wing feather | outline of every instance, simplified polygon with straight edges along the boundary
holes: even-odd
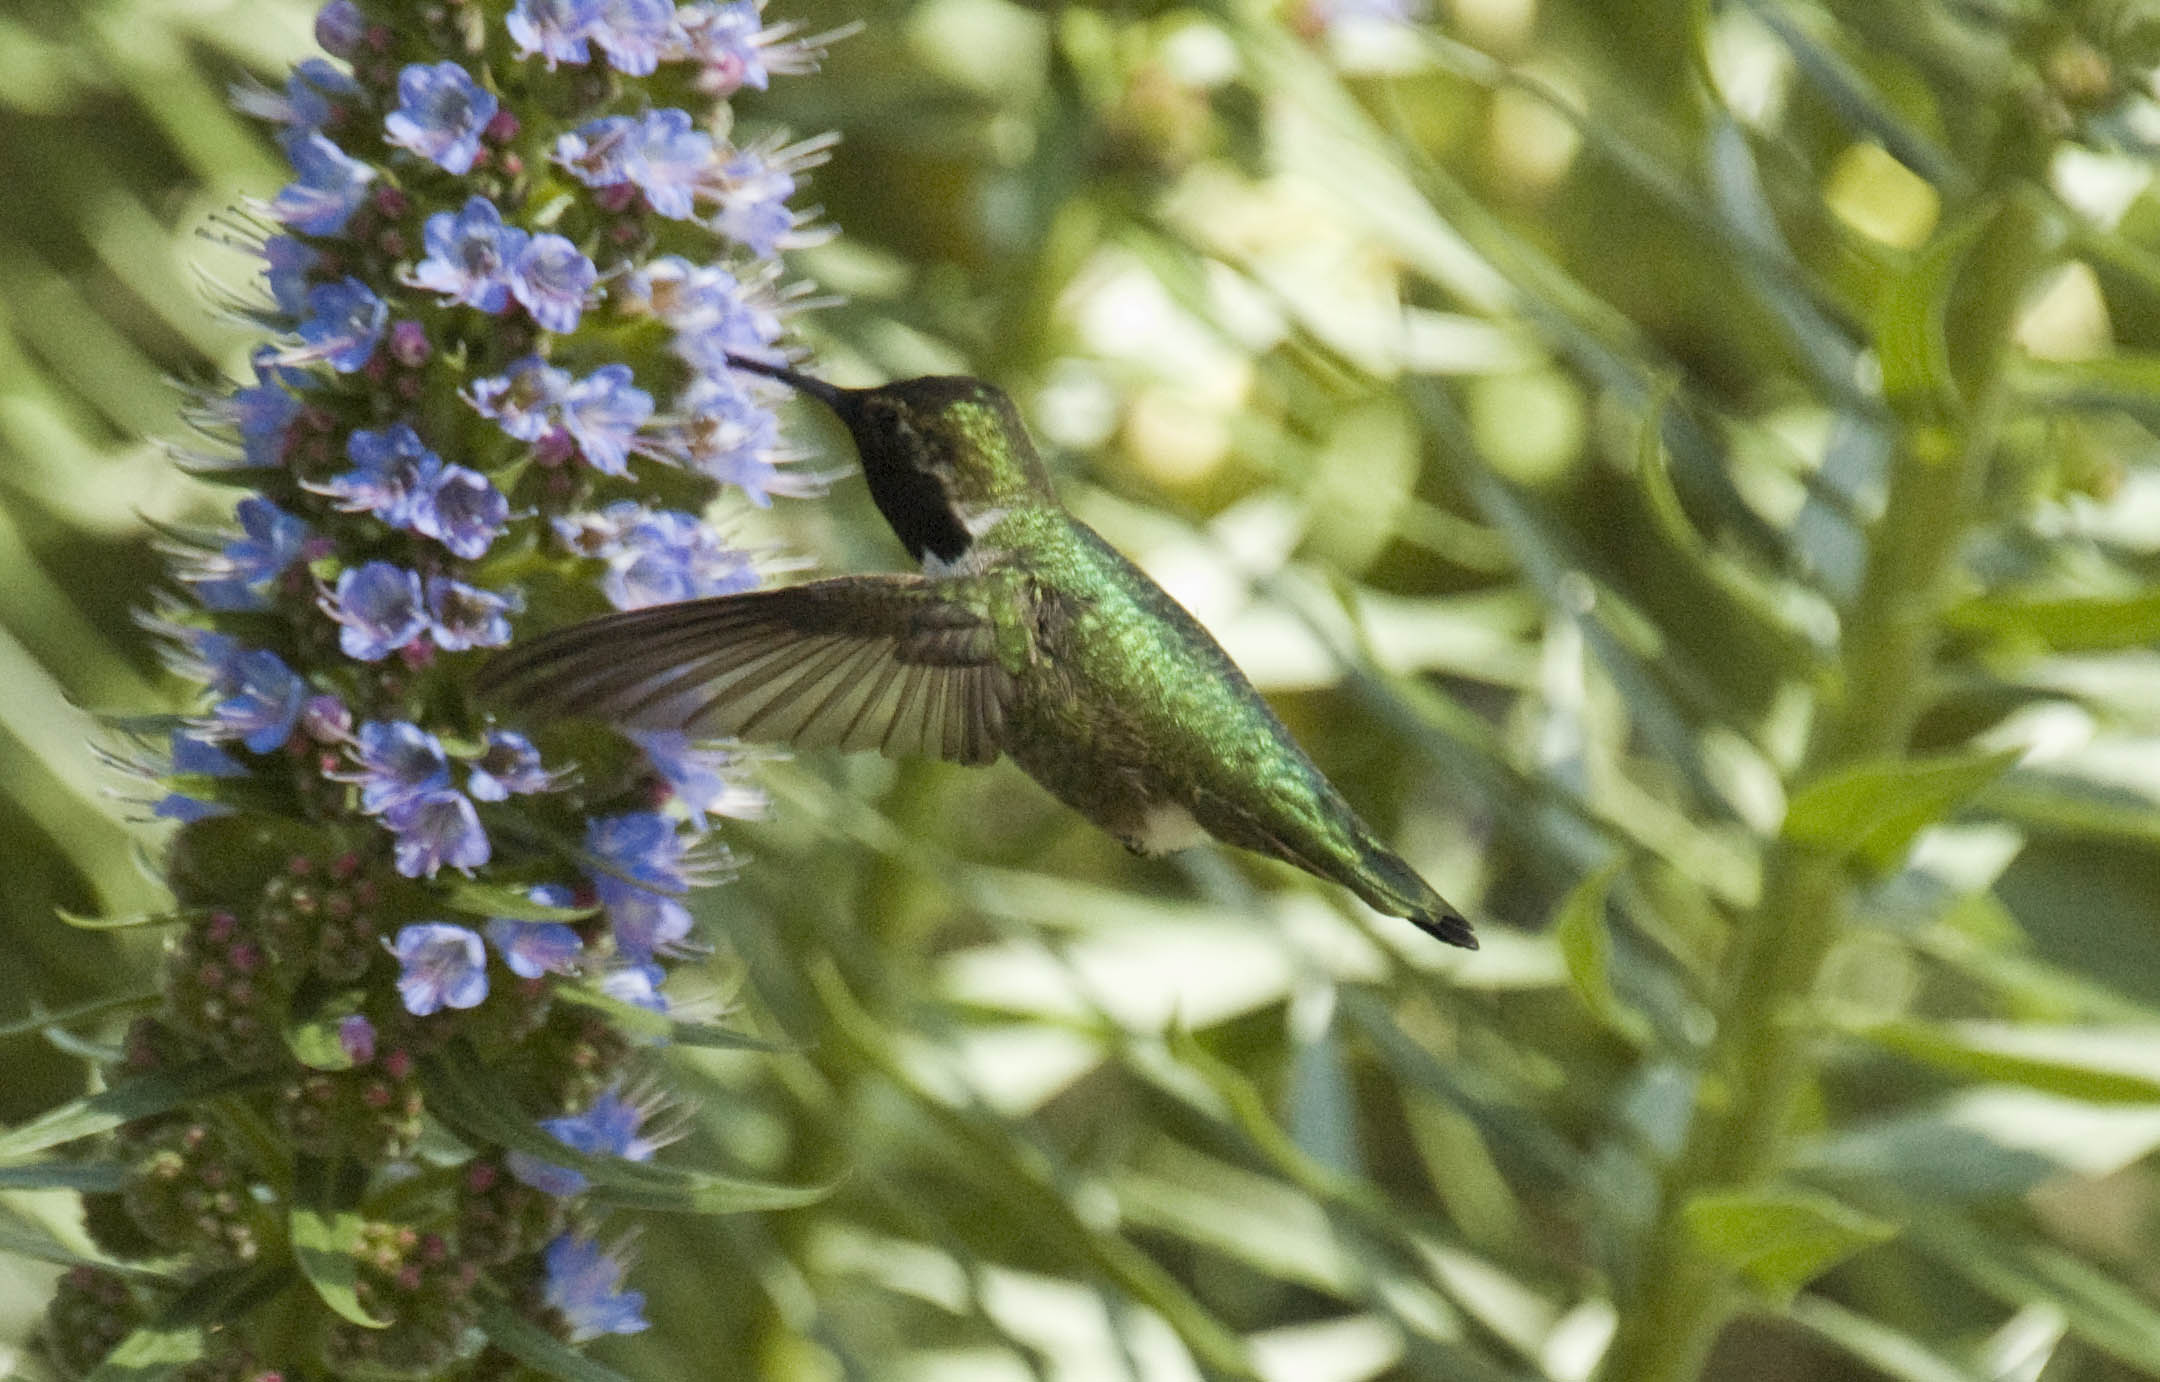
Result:
[[[480,671],[481,695],[537,716],[577,714],[633,726],[851,751],[876,748],[892,756],[930,754],[965,763],[989,762],[1000,753],[1014,678],[998,660],[998,628],[959,582],[910,576],[861,576],[625,612],[550,633],[497,657]]]

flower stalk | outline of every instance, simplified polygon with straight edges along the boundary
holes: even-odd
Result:
[[[90,1235],[111,1258],[173,1264],[169,1279],[82,1266],[62,1282],[45,1350],[63,1374],[82,1377],[159,1331],[190,1339],[185,1378],[476,1377],[562,1363],[571,1345],[647,1326],[607,1204],[630,1176],[640,1201],[728,1208],[710,1183],[646,1163],[673,1134],[639,1048],[684,1019],[669,967],[704,950],[683,895],[727,870],[716,817],[754,813],[763,801],[723,751],[670,736],[500,724],[466,692],[473,668],[522,633],[597,612],[747,588],[759,569],[703,517],[728,492],[759,505],[815,486],[788,471],[767,380],[727,368],[728,354],[782,360],[785,251],[814,234],[789,202],[823,145],[740,140],[726,99],[815,62],[816,48],[764,23],[752,1],[516,0],[515,5],[331,0],[316,23],[327,57],[301,63],[284,90],[239,92],[242,107],[274,125],[294,172],[252,227],[267,291],[237,308],[267,333],[250,385],[201,402],[192,420],[217,445],[182,456],[203,479],[240,490],[233,531],[170,533],[176,588],[146,620],[203,701],[111,757],[161,784],[154,814],[179,822],[166,862],[176,907],[158,1012],[135,1023],[111,1078],[149,1109],[104,1138],[94,1162],[115,1188],[85,1196]],[[732,1182],[750,1202],[784,1203],[791,1190]],[[659,1015],[625,1036],[610,1013]]]

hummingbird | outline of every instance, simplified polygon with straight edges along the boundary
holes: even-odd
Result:
[[[1316,766],[1216,640],[1164,590],[1059,503],[1046,467],[1008,396],[972,376],[928,376],[862,388],[839,387],[786,366],[731,356],[733,366],[780,380],[832,410],[851,434],[874,502],[921,574],[863,574],[618,612],[551,632],[497,656],[480,671],[481,696],[532,714],[589,716],[630,728],[682,730],[695,736],[985,764],[1007,755],[1046,790],[1139,854],[1162,854],[1212,839],[1290,863],[1455,946],[1477,948],[1471,924],[1375,835]]]

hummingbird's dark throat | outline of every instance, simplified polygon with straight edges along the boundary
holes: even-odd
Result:
[[[731,366],[779,380],[827,405],[848,428],[857,447],[874,504],[918,564],[931,555],[947,565],[962,559],[974,540],[956,512],[941,480],[922,463],[924,439],[914,432],[896,406],[876,388],[845,389],[789,368],[729,353]]]

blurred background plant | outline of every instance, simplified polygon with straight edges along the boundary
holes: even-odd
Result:
[[[752,1025],[814,1044],[801,1055],[675,1054],[694,1117],[688,1145],[788,1179],[853,1168],[825,1203],[789,1213],[645,1225],[650,1332],[594,1351],[637,1378],[1007,1377],[2107,1379],[2160,1376],[2155,1150],[2160,1139],[2160,207],[2153,185],[2160,8],[2128,1],[1454,0],[1421,14],[1359,0],[1182,6],[808,1],[789,17],[864,30],[757,114],[844,138],[812,190],[841,236],[794,259],[837,300],[799,320],[841,382],[944,370],[985,374],[1022,400],[1074,506],[1213,626],[1351,798],[1482,923],[1484,951],[1458,957],[1291,874],[1217,852],[1137,862],[1011,772],[811,756],[766,771],[776,803],[738,884],[706,899],[712,974]],[[159,901],[137,857],[158,838],[103,793],[82,708],[170,708],[177,696],[129,619],[160,578],[150,524],[208,512],[149,439],[176,433],[174,377],[244,376],[248,335],[208,314],[201,285],[250,271],[201,231],[222,207],[280,184],[273,151],[224,101],[227,84],[303,56],[313,7],[270,0],[6,0],[0,19],[0,712],[7,1122],[82,1092],[81,1046],[41,1017],[149,987],[159,936],[71,930],[57,914],[125,916]],[[4,1338],[33,1331],[59,1255],[87,1250],[70,1195],[0,1190]],[[858,485],[738,517],[739,531],[847,570],[901,562]]]

